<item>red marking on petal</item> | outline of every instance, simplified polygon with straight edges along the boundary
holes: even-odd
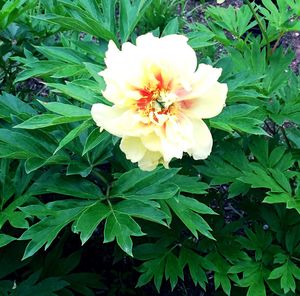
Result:
[[[142,98],[137,101],[137,105],[139,109],[146,109],[147,105],[152,101],[152,97],[145,97],[147,98]]]
[[[183,88],[178,88],[180,89],[177,89],[175,93],[176,93],[177,96],[182,97],[186,96],[188,93],[188,91]]]
[[[161,72],[159,72],[159,73],[155,75],[156,80],[158,81],[157,86],[157,88],[158,90],[162,90],[164,87],[164,82]]]
[[[186,100],[184,101],[180,101],[180,104],[181,108],[186,109],[190,109],[193,105],[193,101],[191,100]]]

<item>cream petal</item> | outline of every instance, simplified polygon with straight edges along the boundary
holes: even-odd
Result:
[[[213,143],[212,135],[211,135],[210,131],[205,123],[201,120],[193,120],[193,144],[191,148],[187,150],[187,154],[188,153],[196,160],[202,159],[206,159],[210,154],[212,149]]]
[[[152,64],[159,66],[163,72],[165,76],[169,76],[176,79],[179,77],[185,78],[192,75],[196,69],[197,65],[197,59],[195,51],[187,44],[188,39],[184,36],[180,35],[170,35],[160,38],[154,37],[150,32],[148,34],[138,37],[136,41],[137,47],[145,53],[146,61],[149,66]],[[178,59],[181,59],[179,64]]]
[[[212,87],[202,94],[197,98],[191,100],[181,101],[180,103],[182,110],[186,115],[196,119],[200,119],[211,118],[218,115],[222,110],[224,108],[227,95],[228,89],[227,85],[222,83],[216,82]]]
[[[112,41],[110,42],[106,56],[105,61],[107,68],[103,71],[99,73],[104,79],[107,86],[103,94],[105,98],[117,105],[122,106],[127,104],[127,100],[138,99],[140,96],[138,92],[132,87],[135,86],[139,87],[143,85],[144,74],[143,63],[144,55],[135,45],[128,43],[123,44],[121,52]]]
[[[189,118],[182,114],[178,117],[172,117],[166,122],[165,129],[159,133],[161,140],[161,151],[163,155],[165,161],[169,162],[173,158],[182,158],[184,152],[191,147],[193,139],[192,140],[193,134],[192,132],[193,128],[192,123]]]
[[[210,65],[204,64],[199,64],[198,67],[197,71],[194,73],[193,78],[189,81],[191,85],[191,90],[190,88],[189,93],[186,97],[186,99],[190,99],[197,98],[215,85],[221,75],[223,69],[219,68],[214,68]]]
[[[158,164],[162,162],[162,157],[161,153],[147,150],[143,158],[138,162],[138,166],[139,166],[141,170],[148,171],[154,170],[157,166]],[[164,165],[166,166],[169,164],[164,162]]]
[[[117,106],[113,106],[111,107],[100,103],[92,105],[91,114],[93,119],[98,126],[119,137],[128,136],[139,136],[144,135],[151,132],[152,128],[150,125],[146,125],[142,122],[143,118],[137,113],[129,109],[125,108],[120,108]]]
[[[145,155],[146,151],[147,151],[145,147],[141,141],[140,138],[134,137],[123,137],[120,144],[120,148],[125,154],[127,159],[131,160],[133,162],[137,162],[141,160]]]
[[[160,138],[155,132],[151,133],[142,137],[141,136],[141,140],[143,144],[148,150],[153,151],[162,151],[161,143],[161,139]]]

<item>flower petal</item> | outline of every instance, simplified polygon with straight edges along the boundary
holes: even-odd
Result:
[[[137,162],[141,160],[145,155],[146,151],[147,151],[145,146],[142,143],[140,139],[141,138],[133,137],[123,137],[120,144],[120,148],[125,154],[127,159],[131,160],[133,162]]]
[[[173,34],[160,38],[155,37],[150,33],[141,36],[136,39],[137,48],[138,48],[145,53],[146,61],[149,66],[156,65],[161,69],[165,76],[171,76],[174,78],[179,76],[182,77],[191,76],[196,69],[197,65],[197,59],[195,51],[187,44],[188,38],[182,35]],[[180,62],[177,61],[180,57]]]
[[[191,148],[186,151],[196,160],[202,159],[206,159],[210,154],[212,149],[213,143],[212,135],[211,135],[210,131],[205,123],[201,120],[193,120],[193,144]]]
[[[162,163],[162,156],[159,152],[155,152],[147,150],[144,156],[138,163],[139,166],[142,170],[146,171],[150,171],[156,168],[159,163]],[[164,166],[167,167],[168,167],[168,163],[167,162],[163,162]]]
[[[208,89],[196,98],[180,102],[183,112],[187,115],[191,117],[196,119],[200,119],[211,118],[218,115],[222,110],[225,105],[228,89],[227,85],[222,83],[216,82],[212,87]]]
[[[140,136],[151,132],[152,128],[150,125],[145,125],[143,122],[143,118],[137,113],[131,110],[124,107],[120,108],[116,105],[111,107],[100,103],[92,105],[91,114],[94,120],[98,126],[106,130],[110,133],[119,137],[128,136]]]

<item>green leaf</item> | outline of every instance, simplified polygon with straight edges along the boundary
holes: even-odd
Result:
[[[209,270],[213,270],[214,268],[213,264],[207,259],[198,254],[191,250],[184,247],[182,249],[181,247],[179,259],[181,268],[183,268],[187,265],[188,265],[189,271],[195,286],[198,284],[203,288],[201,289],[205,289],[208,282],[208,281],[204,268]]]
[[[213,24],[218,26],[232,33],[235,37],[240,37],[246,33],[246,32],[257,24],[256,21],[251,21],[253,17],[252,13],[249,7],[244,5],[239,8],[235,8],[231,6],[225,8],[217,6],[209,6],[206,11],[209,16],[213,19]]]
[[[201,203],[194,199],[179,195],[170,199],[166,200],[166,202],[171,209],[192,233],[198,239],[198,232],[207,237],[214,240],[214,238],[210,232],[212,230],[205,220],[197,213],[210,214],[215,214],[215,212],[205,205]]]
[[[118,244],[123,251],[133,257],[132,251],[132,247],[133,245],[132,241],[131,236],[142,236],[145,234],[141,230],[140,226],[127,214],[119,213],[112,210],[111,214],[110,214],[106,220],[104,232],[104,243],[110,242],[116,239]]]
[[[173,197],[178,193],[178,189],[179,189],[177,185],[170,183],[165,183],[163,184],[156,184],[150,185],[141,189],[133,190],[131,190],[121,195],[125,198],[130,199],[142,200],[144,201],[152,199],[158,200],[161,199],[168,199]]]
[[[85,103],[89,105],[94,105],[92,104],[103,102],[101,98],[99,96],[89,89],[75,84],[71,82],[70,82],[66,84],[52,83],[51,83],[46,84],[50,87],[55,89],[55,91],[64,93],[66,95],[81,102]]]
[[[8,129],[0,129],[0,141],[1,141],[8,145],[8,147],[11,147],[12,151],[10,152],[16,151],[20,151],[24,152],[27,156],[33,156],[37,157],[46,158],[49,156],[49,152],[51,153],[49,150],[50,147],[47,147],[47,143],[41,143],[34,138],[23,133],[17,131],[13,131]]]
[[[75,128],[70,131],[59,143],[58,147],[56,149],[53,154],[55,154],[61,149],[77,137],[84,131],[88,129],[89,127],[93,125],[93,122],[90,120],[86,120]]]
[[[207,184],[203,182],[199,182],[199,178],[197,177],[192,177],[178,174],[171,178],[170,182],[174,183],[175,184],[179,187],[180,192],[184,192],[196,194],[206,194],[209,187],[208,184]]]
[[[166,226],[166,224],[163,220],[167,218],[166,214],[158,208],[150,204],[144,203],[142,201],[134,200],[123,200],[114,206],[114,211],[132,216],[138,218],[158,223]]]
[[[103,67],[95,64],[85,62],[84,64],[89,73],[90,73],[97,83],[98,87],[100,91],[104,89],[105,87],[105,83],[103,77],[99,75],[99,71],[100,73],[103,69]]]
[[[91,182],[86,179],[80,177],[74,176],[63,176],[57,173],[53,173],[50,171],[43,175],[29,188],[28,193],[35,195],[47,193],[53,193],[71,196],[85,199],[89,199],[96,200],[104,196],[103,194],[98,186]]]
[[[126,42],[135,28],[137,24],[144,14],[146,10],[149,6],[153,0],[132,0],[134,1],[126,0],[120,0],[120,32],[122,43]]]
[[[101,203],[102,202],[97,201],[97,202],[87,207],[86,208],[79,217],[74,224],[74,232],[79,233],[80,233],[80,238],[83,244],[91,237],[96,228],[102,220],[106,218],[110,213],[110,211],[108,207]]]
[[[165,170],[160,167],[150,172],[141,171],[140,169],[134,169],[127,172],[121,175],[118,180],[114,182],[111,192],[111,196],[117,196],[127,192],[133,193],[144,188],[150,187],[152,186],[148,184],[153,184],[156,186],[171,179],[180,169],[173,169]]]
[[[264,123],[260,120],[252,117],[248,114],[252,114],[253,111],[257,109],[257,107],[244,104],[239,104],[226,107],[221,114],[214,118],[210,120],[211,125],[216,128],[231,132],[231,131],[236,130],[242,131],[250,134],[263,135],[268,135],[261,127]]]
[[[11,242],[17,239],[13,237],[5,234],[0,234],[0,247],[3,247],[7,245]]]
[[[68,63],[81,65],[82,63],[87,61],[88,60],[87,56],[71,48],[61,47],[51,46],[47,46],[43,45],[45,46],[35,46],[36,49],[41,53],[49,60],[60,61],[64,63]]]
[[[9,110],[9,113],[17,115],[26,114],[31,115],[31,116],[36,114],[36,112],[29,104],[24,102],[20,99],[17,97],[12,95],[5,92],[4,91],[0,97],[0,106],[1,106],[6,109]]]
[[[91,164],[84,160],[81,160],[77,161],[71,161],[68,166],[67,169],[66,175],[68,176],[73,175],[79,175],[84,178],[86,178],[91,172],[93,168]]]
[[[87,116],[91,116],[90,110],[76,106],[76,105],[67,104],[56,102],[45,102],[39,101],[46,109],[54,113],[68,117],[72,117],[72,116],[76,117]]]
[[[162,36],[166,36],[171,34],[175,34],[178,33],[179,27],[179,22],[178,17],[176,17],[169,21],[169,22],[164,29],[161,35]]]
[[[87,138],[85,143],[84,146],[82,155],[84,155],[91,150],[98,146],[100,146],[99,149],[104,150],[104,148],[106,148],[111,139],[111,135],[108,133],[104,131],[100,132],[99,128],[95,128],[89,135]]]
[[[154,283],[157,290],[158,291],[159,291],[161,286],[164,273],[165,265],[165,256],[161,257],[163,258],[158,258],[154,259],[144,262],[140,268],[139,267],[140,272],[144,272],[143,273],[139,278],[136,287],[140,287],[145,285],[146,284],[151,281],[152,277],[154,279]]]
[[[64,155],[53,155],[49,157],[45,159],[46,158],[31,157],[26,160],[25,165],[25,170],[28,174],[42,167],[47,165],[58,164],[66,164],[70,161],[69,157],[68,157]]]
[[[208,259],[214,264],[215,268],[213,269],[214,271],[214,279],[215,289],[217,289],[221,286],[226,295],[231,295],[231,282],[229,278],[228,272],[230,267],[229,263],[218,253],[216,252],[210,252],[209,256],[208,254]]]
[[[49,247],[61,230],[71,222],[75,220],[78,215],[85,209],[86,202],[82,203],[83,202],[76,201],[76,203],[64,200],[61,206],[61,201],[57,202],[51,202],[46,205],[43,210],[47,210],[45,212],[52,215],[46,217],[39,222],[35,224],[25,231],[19,239],[22,240],[30,240],[26,248],[24,253],[23,260],[33,255],[41,248],[45,245],[45,250]],[[58,210],[57,205],[63,209]],[[23,212],[27,210],[26,208],[22,208]]]
[[[181,277],[179,278],[183,279],[183,271],[181,267],[178,259],[173,253],[169,253],[166,259],[165,274],[165,276],[166,280],[170,280],[170,282],[172,290],[174,289],[178,281],[178,277]]]
[[[22,123],[15,126],[13,127],[15,128],[28,129],[38,129],[62,124],[85,120],[90,118],[90,115],[72,116],[64,116],[53,114],[40,114],[42,115],[37,115],[27,120]]]
[[[276,268],[270,273],[269,278],[270,279],[276,279],[280,278],[280,285],[286,295],[289,291],[291,291],[295,293],[296,287],[296,285],[295,278],[299,280],[300,278],[300,268],[295,265],[292,261],[288,260],[281,266]]]
[[[51,23],[60,25],[63,28],[67,30],[75,30],[79,32],[85,32],[97,37],[102,38],[108,41],[111,40],[116,40],[115,34],[103,23],[98,18],[98,20],[91,16],[90,13],[79,6],[69,2],[63,1],[65,6],[69,9],[69,11],[72,15],[72,16],[48,15],[43,15],[36,17],[37,19]]]

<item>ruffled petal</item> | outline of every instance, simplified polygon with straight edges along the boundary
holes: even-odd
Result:
[[[127,159],[131,160],[133,162],[137,162],[141,160],[144,157],[147,150],[140,140],[140,138],[134,137],[123,137],[120,144],[120,148],[125,154]]]
[[[106,130],[110,133],[119,137],[128,136],[139,136],[144,135],[152,131],[152,127],[149,125],[145,125],[142,120],[143,120],[139,114],[129,109],[125,108],[120,108],[117,106],[113,106],[111,107],[100,103],[92,105],[91,114],[93,119],[99,127]]]
[[[158,66],[162,71],[166,79],[170,77],[178,79],[180,77],[184,78],[193,74],[196,69],[197,65],[197,59],[195,51],[187,44],[188,39],[184,36],[175,34],[166,36],[161,38],[155,37],[150,33],[137,37],[136,43],[137,47],[145,54],[145,61],[144,65],[150,67],[154,65]],[[180,59],[180,62],[177,61]]]
[[[168,164],[168,163],[162,161],[162,156],[159,152],[155,152],[151,151],[148,150],[145,154],[143,158],[138,162],[138,166],[143,170],[146,171],[150,171],[155,169],[159,163],[163,163],[167,168]]]
[[[186,115],[196,119],[200,119],[211,118],[218,115],[222,110],[224,108],[228,90],[228,88],[226,84],[216,82],[216,83],[204,92],[203,92],[196,98],[188,100],[182,100],[180,103],[182,110]]]
[[[193,138],[192,147],[186,151],[196,160],[202,159],[206,159],[210,154],[212,149],[213,143],[212,135],[211,135],[210,131],[205,123],[201,120],[193,120]]]

